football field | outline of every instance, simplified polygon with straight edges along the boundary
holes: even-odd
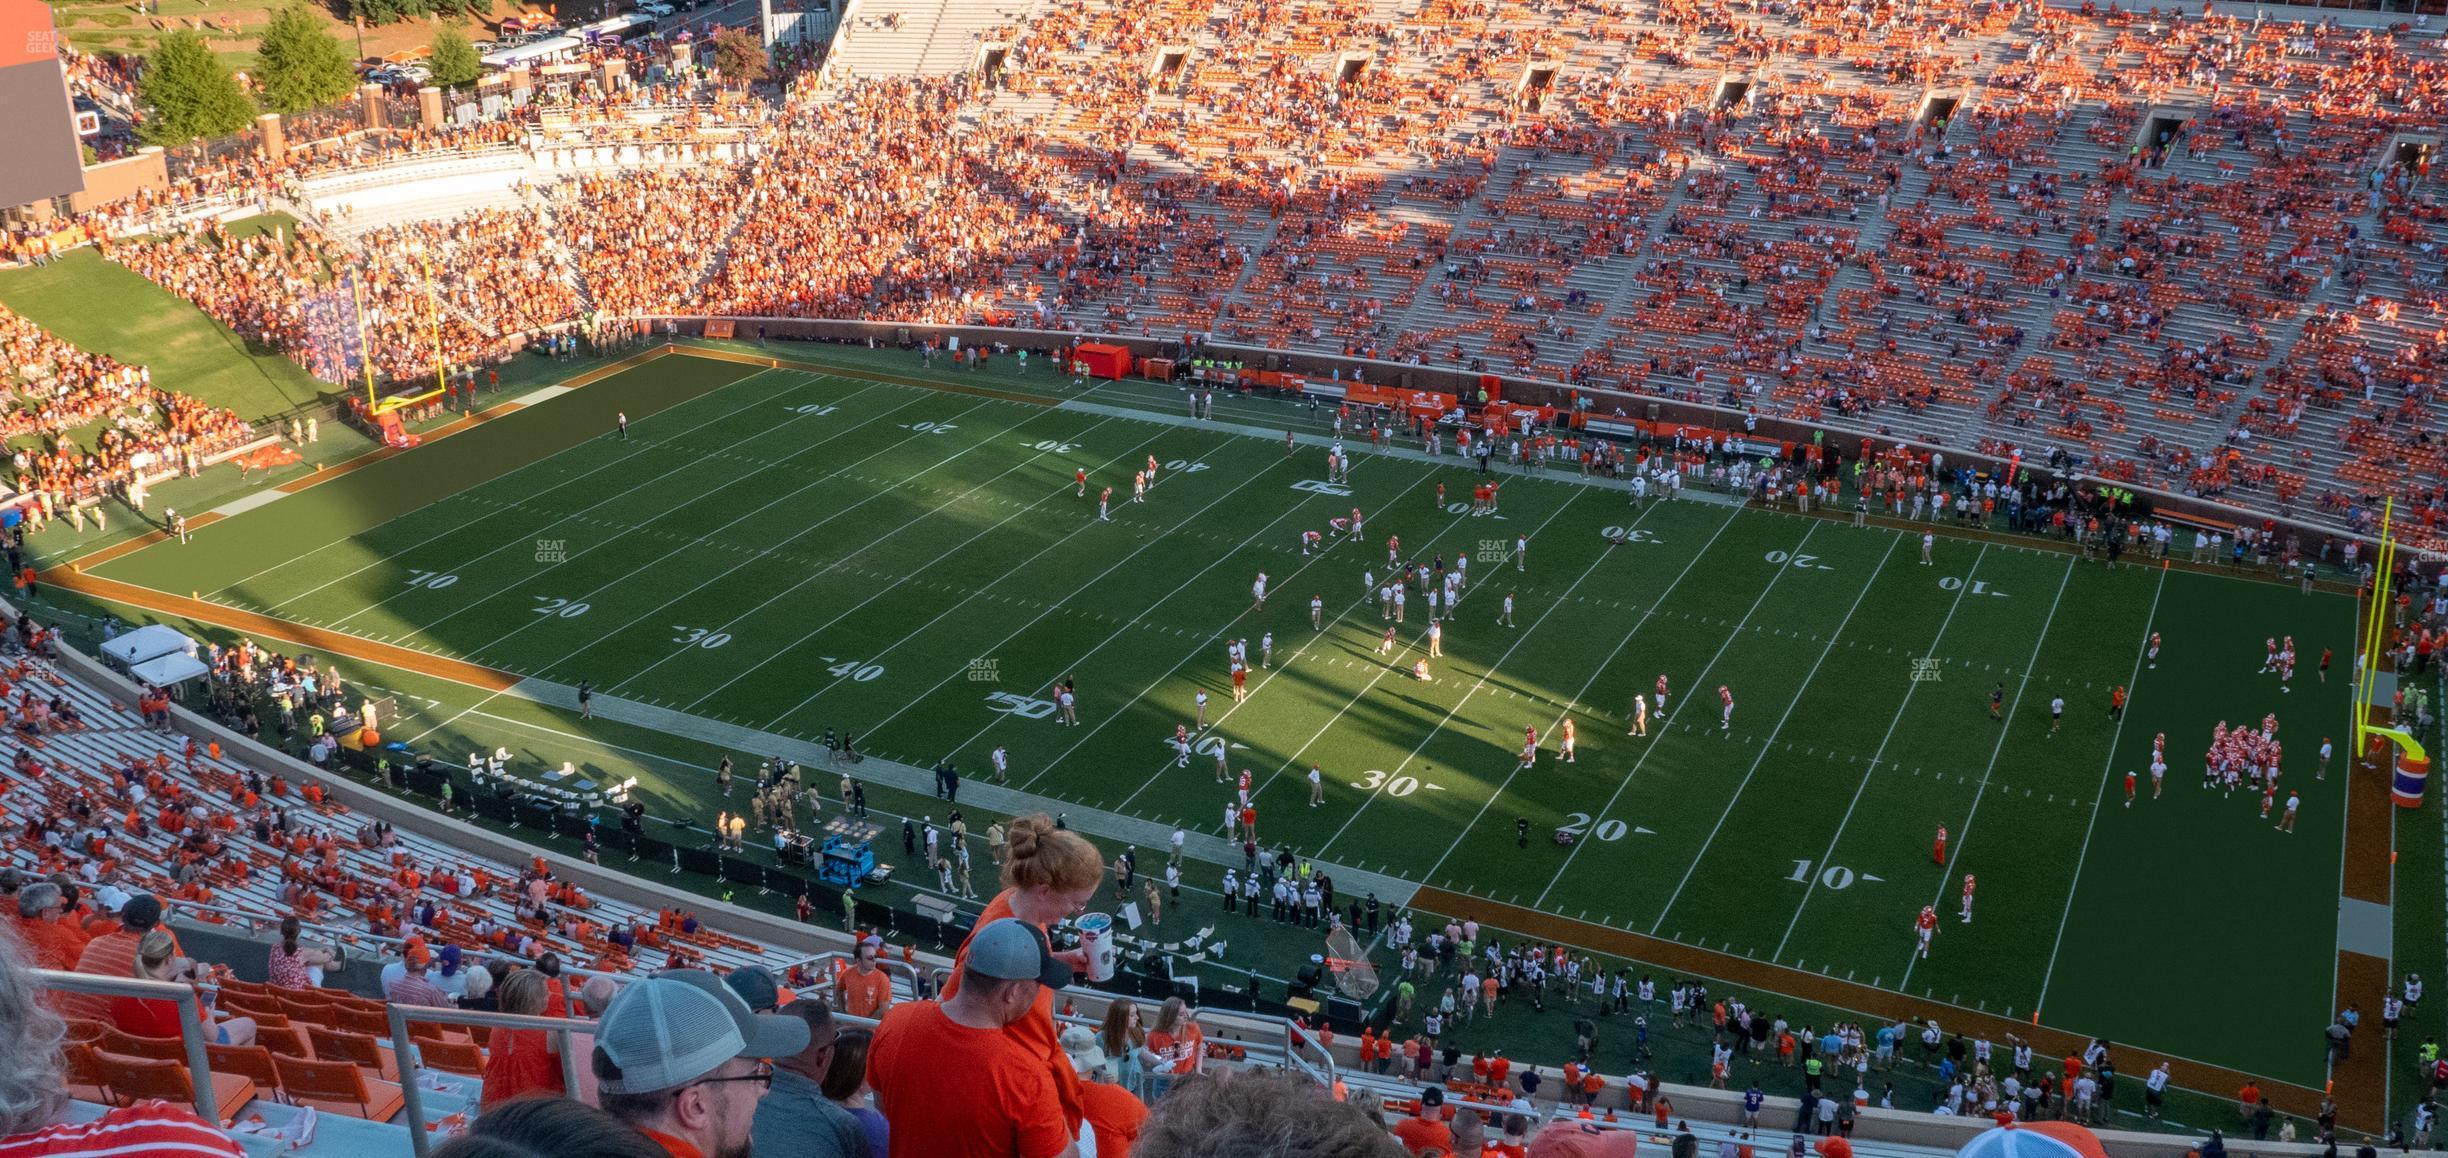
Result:
[[[1942,533],[1926,566],[1918,533],[1692,499],[1647,503],[1572,475],[1503,472],[1497,512],[1469,513],[1475,473],[1460,460],[1355,451],[1348,483],[1326,483],[1326,450],[1249,428],[695,358],[664,358],[587,389],[671,399],[618,435],[605,423],[514,453],[434,447],[245,510],[94,568],[104,578],[491,667],[524,678],[791,737],[850,730],[870,754],[982,776],[995,747],[1009,749],[1014,785],[1046,800],[1218,833],[1230,795],[1214,759],[1253,777],[1261,841],[1458,898],[1491,924],[1576,943],[1585,929],[1661,938],[1745,960],[2318,1088],[2335,971],[2345,831],[2345,758],[2316,776],[2322,738],[2344,749],[2354,605],[2349,597],[2151,563],[2113,567],[2054,550]],[[2301,821],[2280,833],[2255,792],[2204,790],[2201,758],[2215,723],[2255,726],[2275,713]],[[1387,576],[1389,535],[1404,561],[1468,563],[1469,584],[1422,682],[1427,603],[1413,585],[1403,624],[1388,625],[1367,579]],[[2290,689],[2260,672],[2264,638],[2291,635],[2304,660]],[[1645,737],[1628,736],[1628,707],[1665,677],[1672,695]],[[1185,768],[1171,742],[1204,691],[1208,726]],[[1247,698],[1235,702],[1225,648],[1248,640]],[[1928,958],[1916,957],[1913,919],[1933,904],[1940,919]],[[1076,681],[1079,726],[1054,719],[1053,685]],[[2163,732],[2170,773],[2156,797],[2146,769]],[[1158,483],[1134,503],[1130,476],[1153,458]],[[1365,534],[1338,537],[1329,522],[1358,507]],[[1979,880],[1971,922],[1957,916],[1966,873]],[[1579,736],[1575,762],[1557,758],[1565,720]],[[1527,728],[1541,739],[1532,767],[1517,760]],[[1311,766],[1324,774],[1324,803],[1308,807]],[[2325,648],[2342,657],[2325,681],[2312,669]]]

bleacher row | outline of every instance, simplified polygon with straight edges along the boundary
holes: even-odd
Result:
[[[426,373],[433,319],[420,286],[439,280],[446,343],[469,349],[597,311],[887,318],[1161,335],[1198,331],[1245,343],[1495,369],[1761,411],[1988,452],[2064,450],[2091,473],[2366,532],[2384,494],[2410,506],[2418,540],[2439,542],[2441,453],[2431,438],[2435,363],[2448,353],[2448,219],[2430,175],[2445,57],[2436,38],[2404,30],[2008,3],[1688,5],[1632,10],[1588,0],[1038,0],[996,9],[906,3],[853,20],[833,89],[806,75],[786,86],[791,115],[717,126],[726,158],[567,178],[538,168],[525,188],[394,204],[363,239],[395,375]],[[228,320],[295,315],[304,283],[259,249],[170,241],[116,246],[117,256]],[[620,125],[609,117],[530,135],[531,152]],[[213,261],[234,264],[235,296],[208,284]],[[413,226],[416,213],[468,216],[462,226]]]

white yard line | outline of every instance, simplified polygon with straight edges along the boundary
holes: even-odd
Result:
[[[1280,665],[1273,668],[1248,689],[1248,697],[1238,703],[1225,703],[1223,715],[1218,715],[1207,729],[1207,734],[1220,738],[1224,732],[1224,722],[1234,717],[1234,713],[1255,703],[1261,690],[1266,690],[1266,684],[1275,682],[1275,676],[1283,676],[1284,671],[1293,671],[1293,663],[1300,661],[1300,657],[1310,653],[1310,649],[1321,641],[1334,638],[1334,627],[1341,627],[1345,617],[1367,605],[1376,595],[1376,588],[1364,588],[1361,592],[1361,596],[1342,605],[1342,609],[1323,620],[1328,626],[1313,632],[1289,653]],[[1124,796],[1115,808],[1127,808],[1150,788],[1163,778],[1163,774],[1177,764],[1174,756],[1167,756],[1159,760],[1152,772],[1138,783],[1138,788],[1131,788],[1131,796]],[[1289,760],[1266,776],[1266,781],[1259,781],[1248,793],[1248,798],[1255,802],[1259,794],[1264,792],[1269,783],[1275,783],[1275,776],[1283,776],[1283,771],[1300,762],[1300,755],[1317,742],[1317,734],[1324,734],[1324,727],[1319,727],[1319,731],[1293,752]],[[1390,670],[1390,666],[1381,666],[1375,676],[1368,677],[1368,682],[1361,686],[1341,708],[1337,708],[1327,722],[1327,727],[1334,727],[1334,720],[1342,720],[1344,713],[1351,711],[1351,706],[1361,702],[1361,698],[1365,698],[1371,688],[1376,688],[1376,681],[1381,681]],[[1193,656],[1197,656],[1197,651],[1187,651],[1179,661],[1157,678],[1138,694],[1138,698],[1147,698],[1160,684],[1170,680],[1176,671],[1182,671],[1182,666],[1187,666]],[[1451,521],[1447,525],[1420,545],[1423,551],[1435,551],[1435,546],[1449,534],[1466,525],[1466,521],[1475,517],[1460,517]],[[1053,769],[1054,764],[1045,764],[1045,769],[1038,769],[1038,774],[1027,780],[1033,783]],[[1317,547],[1317,555],[1320,559],[1337,544],[1329,544]],[[1207,637],[1207,643],[1201,646],[1211,646],[1218,637],[1222,637],[1222,632],[1215,632]],[[1448,611],[1444,616],[1451,620],[1455,615]],[[1419,482],[1427,482],[1428,475],[1422,475]],[[1302,570],[1307,570],[1307,563],[1302,563]],[[1099,722],[1099,727],[1104,727],[1104,722]],[[1301,570],[1295,570],[1296,576]],[[1374,632],[1368,632],[1372,638]]]
[[[2074,555],[2067,560],[2066,571],[2031,653],[2004,722],[1999,727],[1997,740],[1979,783],[1971,806],[1966,810],[1963,831],[1956,836],[1951,846],[1952,850],[1930,905],[1935,906],[1943,901],[1948,883],[1968,844],[1980,801],[1994,773],[1996,764],[2016,718],[2039,656],[2079,558]],[[1913,968],[1920,958],[1917,951],[1910,956],[1898,986],[1899,991],[1908,985]]]
[[[2118,745],[2126,718],[2132,713],[2134,699],[2138,695],[2139,679],[2147,649],[2142,641],[2147,640],[2156,616],[2156,610],[2164,591],[2168,568],[2160,568],[2160,578],[2154,589],[2153,600],[2140,637],[2134,648],[2136,655],[2135,664],[2126,686],[2129,690],[2125,713],[2120,716],[2113,731],[2103,771],[2103,780],[2088,822],[2083,843],[2079,849],[2076,863],[2058,928],[2052,943],[2052,949],[2034,1005],[2034,1017],[2044,1008],[2046,997],[2075,899],[2075,893],[2079,888],[2083,866],[2094,833],[2101,800],[2105,798],[2109,790],[2107,786],[2113,777]],[[1941,894],[1943,898],[1944,881],[1942,877]],[[2333,992],[2335,963],[2333,954]],[[2341,824],[2345,812],[2341,808]]]
[[[842,507],[839,512],[833,512],[807,526],[802,526],[790,536],[786,539],[779,539],[765,548],[761,548],[761,551],[757,551],[747,558],[743,558],[739,563],[734,563],[726,568],[707,568],[707,574],[703,580],[698,580],[698,585],[687,590],[683,590],[680,595],[674,595],[656,605],[645,612],[640,612],[631,617],[625,622],[607,632],[578,646],[578,651],[571,651],[560,659],[547,668],[543,668],[543,671],[558,671],[558,668],[565,668],[568,664],[589,651],[594,646],[610,639],[620,632],[627,632],[627,629],[631,629],[647,622],[663,612],[663,607],[670,607],[675,602],[681,602],[683,598],[710,587],[715,580],[719,580],[732,572],[757,561],[764,561],[764,558],[768,558],[778,551],[799,541],[821,529],[825,529],[825,526],[830,526],[835,519],[839,519],[855,509],[859,509],[863,504],[884,495],[892,488],[887,486],[885,490],[880,490],[874,495],[870,495],[865,499],[860,499],[847,507]],[[671,551],[665,551],[655,558],[650,558],[646,562],[646,566],[642,566],[633,570],[629,570],[621,575],[616,575],[589,592],[585,592],[585,595],[578,595],[578,600],[591,600],[596,595],[600,595],[607,590],[612,590],[623,583],[627,583],[638,575],[643,575],[656,566],[656,563],[662,563],[684,551],[688,551],[688,549],[699,544],[705,544],[706,539],[715,539],[716,534],[720,534],[733,526],[737,526],[748,519],[753,519],[775,507],[781,507],[782,502],[791,502],[791,500],[815,489],[815,487],[823,487],[826,482],[830,482],[841,475],[844,475],[861,463],[867,463],[868,458],[875,458],[888,450],[893,450],[899,446],[904,446],[913,438],[918,438],[918,433],[911,433],[911,436],[907,436],[889,446],[882,446],[863,458],[859,458],[856,463],[848,463],[838,470],[829,470],[823,475],[819,475],[797,487],[793,487],[793,490],[789,490],[773,497],[757,507],[727,521],[721,526],[717,526],[711,531],[706,531],[693,539],[671,549]],[[989,531],[994,531],[994,529],[1000,529],[1007,522],[1022,516],[1020,512],[1026,512],[1026,506],[1019,512],[1011,512],[1011,514],[995,524],[979,531],[963,541],[959,546],[955,546],[951,551],[960,551],[960,546],[968,546],[985,534]],[[539,624],[544,619],[529,619],[529,622],[525,622],[518,627],[514,627],[511,632],[504,632],[501,637],[485,645],[485,650],[502,643],[502,639],[508,639],[530,627],[534,627],[534,624]],[[1021,470],[1024,465],[1028,465],[1028,460],[1033,460],[1037,455],[1031,455],[1031,458],[1015,465],[1009,470],[1004,470],[1004,475],[997,475],[983,484],[991,486],[991,482],[995,482],[1011,472],[1011,470]],[[935,468],[926,468],[916,475],[911,475],[911,477],[919,477],[928,473],[928,470],[935,470]],[[881,595],[881,590],[874,595],[869,595],[869,600],[874,600],[875,595]],[[960,458],[960,455],[952,455],[952,458]],[[671,659],[671,656],[663,656],[663,659]],[[950,463],[950,458],[946,458],[945,463]],[[673,656],[677,655],[679,651],[673,651]],[[798,455],[791,455],[791,458],[798,458]],[[968,494],[974,496],[974,490]],[[578,558],[578,556],[570,556],[570,558]],[[962,414],[967,414],[967,411],[962,411]],[[979,443],[979,446],[984,446],[984,443]],[[800,453],[805,453],[805,450],[800,450]],[[835,563],[835,566],[840,566],[840,563]],[[749,477],[749,475],[742,475],[742,477]],[[1089,426],[1089,428],[1094,428],[1094,426]],[[962,497],[967,497],[967,495],[962,495]],[[482,649],[477,649],[477,651],[482,651]],[[627,681],[622,681],[622,683],[627,683]],[[864,601],[861,606],[864,607]],[[823,446],[822,442],[819,446]],[[1043,453],[1042,449],[1039,453]],[[1042,498],[1039,502],[1043,502]]]
[[[1592,561],[1534,620],[1530,628],[1515,636],[1511,645],[1483,670],[1474,682],[1410,752],[1390,770],[1380,784],[1392,782],[1459,715],[1462,709],[1502,666],[1539,628],[1607,558],[1608,549],[1602,548]],[[1324,858],[1328,849],[1358,821],[1372,803],[1385,795],[1382,788],[1368,793],[1342,824],[1317,850],[1317,857]],[[1553,510],[1531,533],[1532,538],[1541,534],[1582,495],[1593,488],[1578,488]],[[1371,682],[1371,686],[1394,667],[1386,665]],[[1300,753],[1295,752],[1294,763],[1287,763],[1286,768],[1295,766]],[[1322,736],[1326,729],[1322,728],[1317,735]],[[1318,737],[1314,735],[1309,743],[1314,743]]]
[[[1703,666],[1686,694],[1686,714],[1691,710],[1688,702],[1704,694],[1708,675],[1785,576],[1795,568],[1780,565],[1746,612],[1727,633],[1719,648]],[[1636,778],[1639,771],[1662,745],[1653,743],[1642,751],[1604,806],[1593,814],[1593,825],[1606,817]],[[1574,844],[1564,863],[1533,903],[1534,907],[1543,905],[1547,895],[1566,876],[1580,852],[1595,841],[1585,840]],[[1794,549],[1799,550],[1822,523],[1814,519],[1806,527]],[[1669,724],[1660,722],[1658,739],[1662,740]]]
[[[1173,589],[1149,603],[1141,612],[1086,652],[1077,660],[1065,665],[1058,665],[1061,671],[1073,671],[1098,651],[1137,627],[1145,619],[1146,614],[1197,582],[1266,534],[1278,523],[1299,511],[1302,507],[1298,502],[1286,506],[1284,511],[1205,567],[1185,579]],[[1027,622],[982,649],[982,653],[989,654],[1019,635],[1065,604],[1150,548],[1164,542],[1167,536],[1159,534],[1093,577],[1074,586],[1069,594],[1049,606]],[[1269,475],[1279,463],[1270,461],[1247,478],[1174,525],[1174,530],[1190,525],[1215,506],[1260,479]],[[871,736],[912,707],[937,693],[955,678],[965,676],[965,671],[955,671],[925,691],[907,700],[902,707],[867,728],[864,732]],[[1096,728],[1084,734],[1063,756],[1067,755],[1105,725],[1102,720]],[[1049,769],[1063,757],[1058,756],[1056,760],[1048,763]],[[977,738],[973,736],[963,746]],[[1023,784],[1020,789],[1025,790],[1027,785]]]
[[[1606,659],[1594,667],[1589,677],[1543,734],[1551,734],[1571,712],[1573,705],[1579,703],[1643,627],[1689,575],[1697,563],[1739,516],[1741,507],[1728,512],[1728,517],[1701,547],[1691,554],[1684,567],[1665,587],[1657,591],[1648,608],[1624,635]],[[1475,829],[1520,773],[1518,765],[1488,797],[1479,811],[1463,829],[1465,835]],[[1444,864],[1462,844],[1457,838],[1421,878],[1433,882]],[[1637,527],[1659,503],[1647,505],[1632,525]]]
[[[1317,630],[1290,653],[1285,664],[1268,671],[1250,691],[1243,702],[1228,704],[1208,730],[1209,734],[1221,737],[1224,725],[1238,710],[1257,699],[1258,694],[1279,674],[1290,669],[1313,645],[1330,637],[1329,630]],[[1116,808],[1126,811],[1131,803],[1160,780],[1166,770],[1177,763],[1174,757],[1166,757]],[[1215,639],[1222,634],[1220,630],[1210,635],[1199,647],[1185,653],[1184,658],[1142,691],[1139,698],[1144,699],[1166,680],[1171,678],[1206,646],[1212,646]],[[1253,800],[1284,770],[1297,764],[1299,755],[1319,737],[1314,736],[1294,752],[1284,765],[1269,774],[1268,779],[1253,787],[1251,795]],[[1372,589],[1365,589],[1359,598],[1346,603],[1328,622],[1337,626],[1354,610],[1363,607],[1374,596]],[[1328,728],[1362,698],[1389,669],[1381,667],[1380,671],[1328,721]],[[1447,534],[1465,526],[1468,516],[1452,519],[1447,526],[1421,545],[1422,549],[1432,549]],[[1050,763],[1030,780],[1031,784],[1055,766]],[[1318,549],[1320,558],[1331,548],[1331,544]],[[1424,475],[1418,482],[1425,482],[1431,475]]]
[[[948,606],[925,624],[901,633],[890,645],[866,658],[865,662],[875,662],[969,603],[987,590],[1026,571],[1041,558],[1095,527],[1099,520],[1079,520],[1074,529],[1052,540],[1020,562],[1007,568],[992,580],[974,584],[970,594]],[[905,571],[905,577],[912,578],[936,566],[990,531],[995,530],[1075,486],[1072,480],[1062,480],[1043,497],[979,532],[921,566]],[[874,601],[899,589],[892,585],[882,585],[869,596],[808,632],[775,654],[785,654],[837,624]],[[1161,427],[1139,443],[1099,463],[1094,474],[1102,478],[1102,472],[1118,461],[1128,467],[1149,444],[1164,436],[1168,431]],[[817,690],[784,713],[785,718],[803,708],[826,692],[847,682],[839,679],[819,684]]]
[[[1880,743],[1869,760],[1854,794],[1829,840],[1826,850],[1816,863],[1824,865],[1834,856],[1837,845],[1863,797],[1887,746],[1892,740],[1922,681],[1909,681],[1906,694]],[[1985,555],[1988,544],[1984,543],[1974,561],[1928,649],[1928,654],[1935,655],[1953,618],[1972,587],[1972,578]],[[1819,881],[1819,875],[1813,874],[1806,883],[1805,895],[1798,905],[1770,960],[1780,960]]]
[[[917,437],[917,434],[913,432],[912,434],[879,448],[870,454],[843,466],[822,476],[797,490],[781,496],[762,505],[758,508],[740,516],[726,523],[721,527],[716,528],[716,531],[723,529],[774,505],[794,495],[811,487],[818,485],[832,478],[840,475],[854,468],[866,460],[877,456],[900,446],[911,438]],[[977,448],[988,444],[995,437],[1008,433],[1011,428],[1000,428],[986,439],[972,444],[960,450],[929,466],[912,473],[906,478],[913,479],[919,477]],[[803,535],[820,527],[868,502],[889,492],[890,488],[884,490],[880,490],[874,494],[828,516],[824,519],[819,521],[815,524],[799,533]],[[510,631],[498,636],[477,648],[462,653],[471,656],[497,645],[524,630],[529,626],[533,626],[536,620],[531,620]],[[414,744],[416,740],[421,739],[432,732],[456,722],[458,717],[454,716],[437,724],[415,737],[410,739],[409,743]],[[637,570],[633,569],[598,587],[596,591],[600,591],[608,588],[637,574]],[[506,690],[501,692],[496,692],[467,709],[461,715],[476,711],[490,703],[492,699],[507,693]],[[715,532],[710,532],[700,536],[679,548],[676,548],[665,556],[666,558],[670,554],[676,554],[679,550],[683,550],[698,543],[702,543]],[[967,409],[960,412],[953,417],[957,417],[964,415],[977,408],[986,404],[985,399]],[[573,656],[592,646],[594,642],[600,642],[605,636],[598,636],[596,639],[581,647],[578,651],[570,653]],[[634,619],[618,628],[614,629],[614,631],[626,630],[627,628],[635,626],[640,620]],[[658,666],[663,662],[667,661],[672,656],[666,656],[664,660],[658,660],[655,665],[650,665],[648,670],[652,670],[652,666]],[[894,411],[887,412],[887,415],[879,416],[879,418],[887,416],[891,413],[896,413],[901,409],[896,407]],[[781,594],[777,594],[764,602],[769,603],[775,598],[779,598]],[[773,550],[778,549],[781,544],[777,544],[776,546],[768,549],[768,553]],[[569,657],[565,656],[562,662],[566,662]],[[793,458],[798,453],[805,453],[803,452],[794,452]],[[760,608],[766,604],[759,603]],[[965,492],[964,497],[966,493],[974,493],[974,489],[972,492]],[[839,566],[838,561],[834,566]],[[632,675],[631,679],[637,678]],[[958,501],[957,497],[956,499],[950,501]],[[888,532],[888,536],[893,532]],[[819,572],[816,574],[821,574],[824,572]],[[640,671],[640,675],[645,674]],[[1050,410],[1045,413],[1051,413]],[[678,654],[676,651],[672,654]],[[795,585],[792,590],[796,589]],[[949,505],[948,501],[945,505]]]
[[[397,551],[386,551],[377,559],[324,583],[270,605],[266,610],[276,610],[370,569],[382,565],[402,556],[503,512],[520,508],[503,506],[465,522],[457,522],[436,533]],[[303,554],[281,561],[210,592],[208,597],[215,597],[274,571],[293,566],[314,555],[344,543],[357,542],[356,537],[351,536],[327,543]],[[748,405],[724,412],[703,422],[677,432],[663,441],[668,443],[703,428],[726,420],[772,402],[783,394],[787,394],[793,386],[772,396],[762,397]],[[457,498],[471,497],[495,486],[511,482],[527,472],[550,461],[563,451],[520,467],[451,497]],[[527,499],[540,498],[562,488],[587,479],[595,475],[622,465],[626,460],[614,460],[526,496]],[[744,384],[770,371],[761,371],[723,388],[727,390]],[[637,424],[641,426],[653,420],[651,416]]]
[[[776,592],[718,626],[717,631],[727,631],[767,607],[872,550],[904,531],[991,487],[1006,477],[1027,468],[1048,454],[1059,454],[1059,450],[1052,447],[1038,449],[991,477],[947,500],[821,568],[813,571],[796,582]],[[758,559],[803,537],[831,521],[891,492],[901,484],[931,472],[975,450],[983,448],[1012,433],[1033,420],[1033,416],[1021,423],[997,429],[989,437],[876,491],[834,514],[776,544],[759,554]],[[752,672],[759,670],[850,612],[844,611],[832,620],[787,645],[744,667],[732,677],[690,703],[685,710],[692,710]],[[683,649],[675,649],[662,658],[614,684],[607,692],[631,685],[655,669],[685,653]],[[974,536],[932,557],[919,570],[932,566],[964,547],[978,536]],[[985,530],[996,529],[1032,508],[1031,504],[998,521]],[[644,615],[622,629],[646,621]],[[1100,422],[1086,428],[1083,432],[1096,429],[1104,423]],[[1061,491],[1059,486],[1049,491],[1047,498]],[[881,595],[883,590],[869,596],[869,601]],[[864,606],[867,601],[863,601],[857,606]]]
[[[1788,705],[1764,740],[1760,751],[1740,781],[1718,819],[1653,923],[1650,935],[1656,935],[1726,822],[1735,810],[1743,793],[1775,746],[1776,741],[1839,639],[1904,537],[1900,534],[1891,537],[1889,549],[1871,571],[1872,580],[1863,587],[1834,631],[1829,634],[1820,656],[1816,658],[1801,684],[1789,699]]]
[[[1310,752],[1310,744],[1317,744],[1317,739],[1327,734],[1327,730],[1331,730],[1337,720],[1342,720],[1344,713],[1350,710],[1367,698],[1371,690],[1376,690],[1376,684],[1395,670],[1395,663],[1378,663],[1378,669],[1375,676],[1368,676],[1368,683],[1361,683],[1361,690],[1356,690],[1356,693],[1351,693],[1349,700],[1344,700],[1344,705],[1327,718],[1327,722],[1317,728],[1317,732],[1312,732],[1309,739],[1305,739],[1305,742],[1300,742],[1300,746],[1293,750],[1293,754],[1285,757],[1285,761],[1279,766],[1275,766],[1275,771],[1268,771],[1266,778],[1258,782],[1248,793],[1248,798],[1254,801],[1265,793],[1268,786],[1272,786],[1286,772],[1300,765],[1300,756],[1306,752]],[[1295,661],[1300,661],[1300,656],[1307,653],[1313,644],[1318,644],[1329,636],[1329,632],[1312,632],[1309,639],[1305,639],[1300,646],[1296,646],[1292,653],[1283,663],[1283,668],[1277,668],[1260,681],[1257,688],[1252,688],[1248,696],[1252,700],[1257,700],[1259,688],[1264,688],[1282,671],[1289,671]],[[1131,788],[1131,796],[1127,796],[1121,803],[1127,805],[1138,798],[1138,793],[1142,793],[1155,786],[1155,782],[1165,773],[1165,769],[1175,764],[1175,759],[1167,758],[1155,767],[1155,773],[1138,783],[1138,788]],[[1344,605],[1344,611],[1335,613],[1332,621],[1338,626],[1344,622],[1344,618],[1361,607],[1366,607],[1373,596],[1373,591],[1377,588],[1367,588],[1361,591],[1361,597],[1357,600],[1352,600]],[[1466,525],[1466,520],[1472,517],[1464,517],[1464,519],[1452,519],[1441,531],[1427,539],[1427,544],[1419,544],[1424,548],[1435,548],[1435,544],[1449,534]],[[1224,709],[1224,715],[1220,715],[1209,730],[1209,734],[1217,734],[1217,737],[1222,737],[1222,727],[1224,727],[1224,720],[1228,720],[1242,706],[1237,703],[1233,705],[1227,705]],[[1161,683],[1167,678],[1173,678],[1173,671],[1179,671],[1183,663],[1190,663],[1190,656],[1182,656],[1180,663],[1175,663],[1174,668],[1149,686],[1145,693],[1141,693],[1144,698],[1155,689],[1155,683]],[[1060,763],[1066,756],[1070,756],[1070,749],[1065,749],[1061,756],[1045,765],[1045,769],[1038,770],[1038,776],[1045,776],[1049,771],[1053,771],[1053,766]],[[1364,637],[1372,637],[1377,632],[1364,632]],[[1427,482],[1428,475],[1422,475],[1419,482]],[[1455,616],[1451,612],[1447,612],[1447,620]],[[1430,467],[1435,474],[1435,463],[1430,463]],[[1403,644],[1407,650],[1409,646],[1417,646],[1417,644]],[[1081,744],[1072,744],[1072,749],[1077,749]],[[1036,783],[1036,776],[1031,776],[1031,783]],[[1099,722],[1099,727],[1104,727],[1104,722]],[[1399,573],[1390,573],[1389,578]],[[1550,519],[1554,519],[1554,514],[1550,514]],[[1209,641],[1214,641],[1214,637],[1209,637]],[[1573,501],[1567,497],[1567,502]],[[1081,741],[1084,742],[1084,736]]]
[[[706,543],[725,530],[849,472],[856,467],[920,436],[913,431],[849,463],[818,476],[736,516],[647,562],[646,566],[668,559],[684,550]],[[821,439],[741,474],[732,475],[716,486],[689,498],[668,512],[644,517],[638,526],[646,526],[713,493],[793,463],[808,455],[832,446],[853,432],[900,412],[900,407],[862,422],[841,433]],[[421,632],[428,632],[453,618],[488,604],[494,599],[510,593],[516,584],[536,577],[531,574],[417,627]],[[614,546],[631,546],[635,540],[624,537],[604,537],[594,544],[543,566],[542,571],[557,571],[575,561]],[[579,594],[572,602],[589,600],[619,583],[643,573],[646,567],[638,567],[621,573],[613,579]],[[539,621],[532,619],[466,652],[471,657],[497,645]],[[799,534],[804,534],[841,516],[857,505],[835,512]],[[522,539],[489,551],[474,562],[527,541]],[[961,418],[981,406],[982,402],[954,415]],[[370,608],[366,608],[334,623],[334,628]],[[934,470],[940,462],[918,473]],[[621,627],[634,626],[634,620]]]

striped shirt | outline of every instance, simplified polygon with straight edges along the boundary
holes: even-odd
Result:
[[[0,1158],[106,1158],[163,1155],[211,1155],[223,1158],[243,1158],[243,1151],[231,1138],[188,1111],[159,1101],[146,1101],[130,1107],[113,1109],[91,1122],[58,1125],[25,1134],[0,1137]]]

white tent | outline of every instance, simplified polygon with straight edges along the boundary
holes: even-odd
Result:
[[[194,656],[198,648],[196,643],[173,628],[159,624],[151,624],[115,637],[101,644],[101,651],[107,658],[123,668],[131,670],[147,661],[170,655]]]
[[[172,687],[186,680],[205,675],[209,669],[205,663],[191,655],[175,652],[134,664],[130,670],[133,677],[153,686],[165,688]]]

